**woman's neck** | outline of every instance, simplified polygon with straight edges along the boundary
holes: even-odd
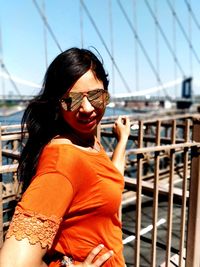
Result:
[[[74,143],[81,146],[86,147],[93,147],[95,142],[95,136],[93,135],[89,135],[79,134],[74,132],[70,132],[72,133],[69,133],[69,137],[73,143]]]
[[[84,147],[94,147],[95,143],[95,134],[93,133],[88,134],[81,133],[77,131],[71,130],[67,130],[69,131],[65,134],[63,134],[63,138],[64,137],[70,140],[73,144]]]

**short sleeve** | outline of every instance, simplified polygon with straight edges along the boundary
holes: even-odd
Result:
[[[61,174],[56,172],[52,172],[36,176],[24,194],[21,201],[17,205],[14,215],[7,234],[6,238],[10,238],[13,234],[18,241],[24,238],[28,238],[30,244],[35,244],[40,241],[42,248],[48,247],[49,248],[51,247],[56,234],[58,230],[63,217],[69,208],[71,202],[73,198],[73,190],[72,186],[70,182],[65,176]]]

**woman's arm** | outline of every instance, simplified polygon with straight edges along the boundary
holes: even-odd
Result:
[[[123,176],[124,175],[125,161],[125,157],[126,147],[129,135],[130,135],[130,121],[128,117],[124,116],[119,116],[117,120],[115,121],[113,129],[114,132],[118,141],[118,142],[112,156],[112,161],[115,166],[120,172]],[[119,218],[121,221],[122,217],[122,213],[121,206],[120,204],[119,211]]]
[[[28,242],[28,239],[22,239],[21,241],[17,241],[13,236],[5,241],[0,253],[0,267],[48,267],[42,260],[43,257],[48,249],[43,249],[39,243],[32,245]],[[103,266],[108,259],[113,256],[113,251],[108,251],[99,257],[95,258],[104,247],[102,244],[100,244],[92,250],[86,258],[84,262],[80,263],[75,266],[90,267],[98,267]],[[73,267],[74,265],[73,263],[68,266]],[[68,259],[65,256],[64,259]]]
[[[123,176],[124,172],[125,162],[125,155],[126,147],[129,135],[130,135],[130,121],[128,117],[124,116],[119,116],[119,117],[115,122],[113,129],[113,130],[116,135],[118,142],[112,156],[112,161],[115,166],[120,172]]]
[[[14,236],[13,236],[8,239],[6,239],[2,248],[0,252],[0,267],[47,267],[47,265],[42,260],[47,250],[46,248],[42,248],[39,242],[34,245],[31,245],[28,240],[29,239],[25,238],[21,240],[20,241],[16,240]]]

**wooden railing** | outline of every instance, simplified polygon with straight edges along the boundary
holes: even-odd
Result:
[[[132,229],[126,229],[126,221],[123,221],[123,225],[124,237],[134,236],[133,240],[128,245],[132,247],[131,266],[142,267],[141,260],[142,250],[140,242],[146,240],[150,246],[147,266],[170,266],[172,258],[175,254],[178,267],[199,267],[200,259],[198,245],[198,241],[200,237],[200,224],[198,223],[200,215],[200,154],[199,150],[200,144],[200,119],[199,115],[180,115],[151,119],[142,119],[138,121],[131,118],[131,133],[127,147],[126,155],[125,188],[123,195],[122,207],[124,215],[127,208],[131,209],[133,224]],[[0,241],[2,246],[5,233],[8,227],[16,201],[18,200],[19,186],[16,176],[17,163],[22,146],[20,139],[20,125],[16,126],[1,126],[0,153],[1,192],[0,223],[1,234]],[[108,119],[103,121],[101,128],[101,141],[110,156],[116,144],[115,138],[112,132],[113,120]],[[142,235],[144,225],[142,218],[143,207],[150,199],[153,207],[149,209],[149,217],[148,222],[151,222],[151,235],[147,238]],[[158,227],[161,209],[160,205],[161,201],[167,203],[165,217],[164,239],[160,240],[160,231]],[[179,222],[176,226],[176,232],[178,236],[176,245],[173,244],[174,222],[174,205],[178,203],[180,211]],[[164,252],[161,258],[160,247]],[[125,215],[122,219],[126,220]]]

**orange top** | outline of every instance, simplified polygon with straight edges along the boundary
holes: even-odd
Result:
[[[75,264],[84,260],[93,248],[102,243],[105,247],[102,252],[112,249],[114,254],[103,266],[125,266],[122,251],[122,239],[121,224],[118,217],[118,210],[121,200],[121,196],[124,184],[123,177],[112,163],[106,154],[103,148],[97,153],[87,151],[70,144],[62,144],[50,143],[44,149],[41,155],[36,175],[33,178],[31,183],[18,204],[11,224],[7,236],[8,239],[12,234],[19,240],[26,237],[32,245],[39,241],[42,247],[48,247],[49,254],[53,254],[55,250],[71,257],[75,260]],[[59,265],[58,261],[53,261],[49,266],[54,267]]]

